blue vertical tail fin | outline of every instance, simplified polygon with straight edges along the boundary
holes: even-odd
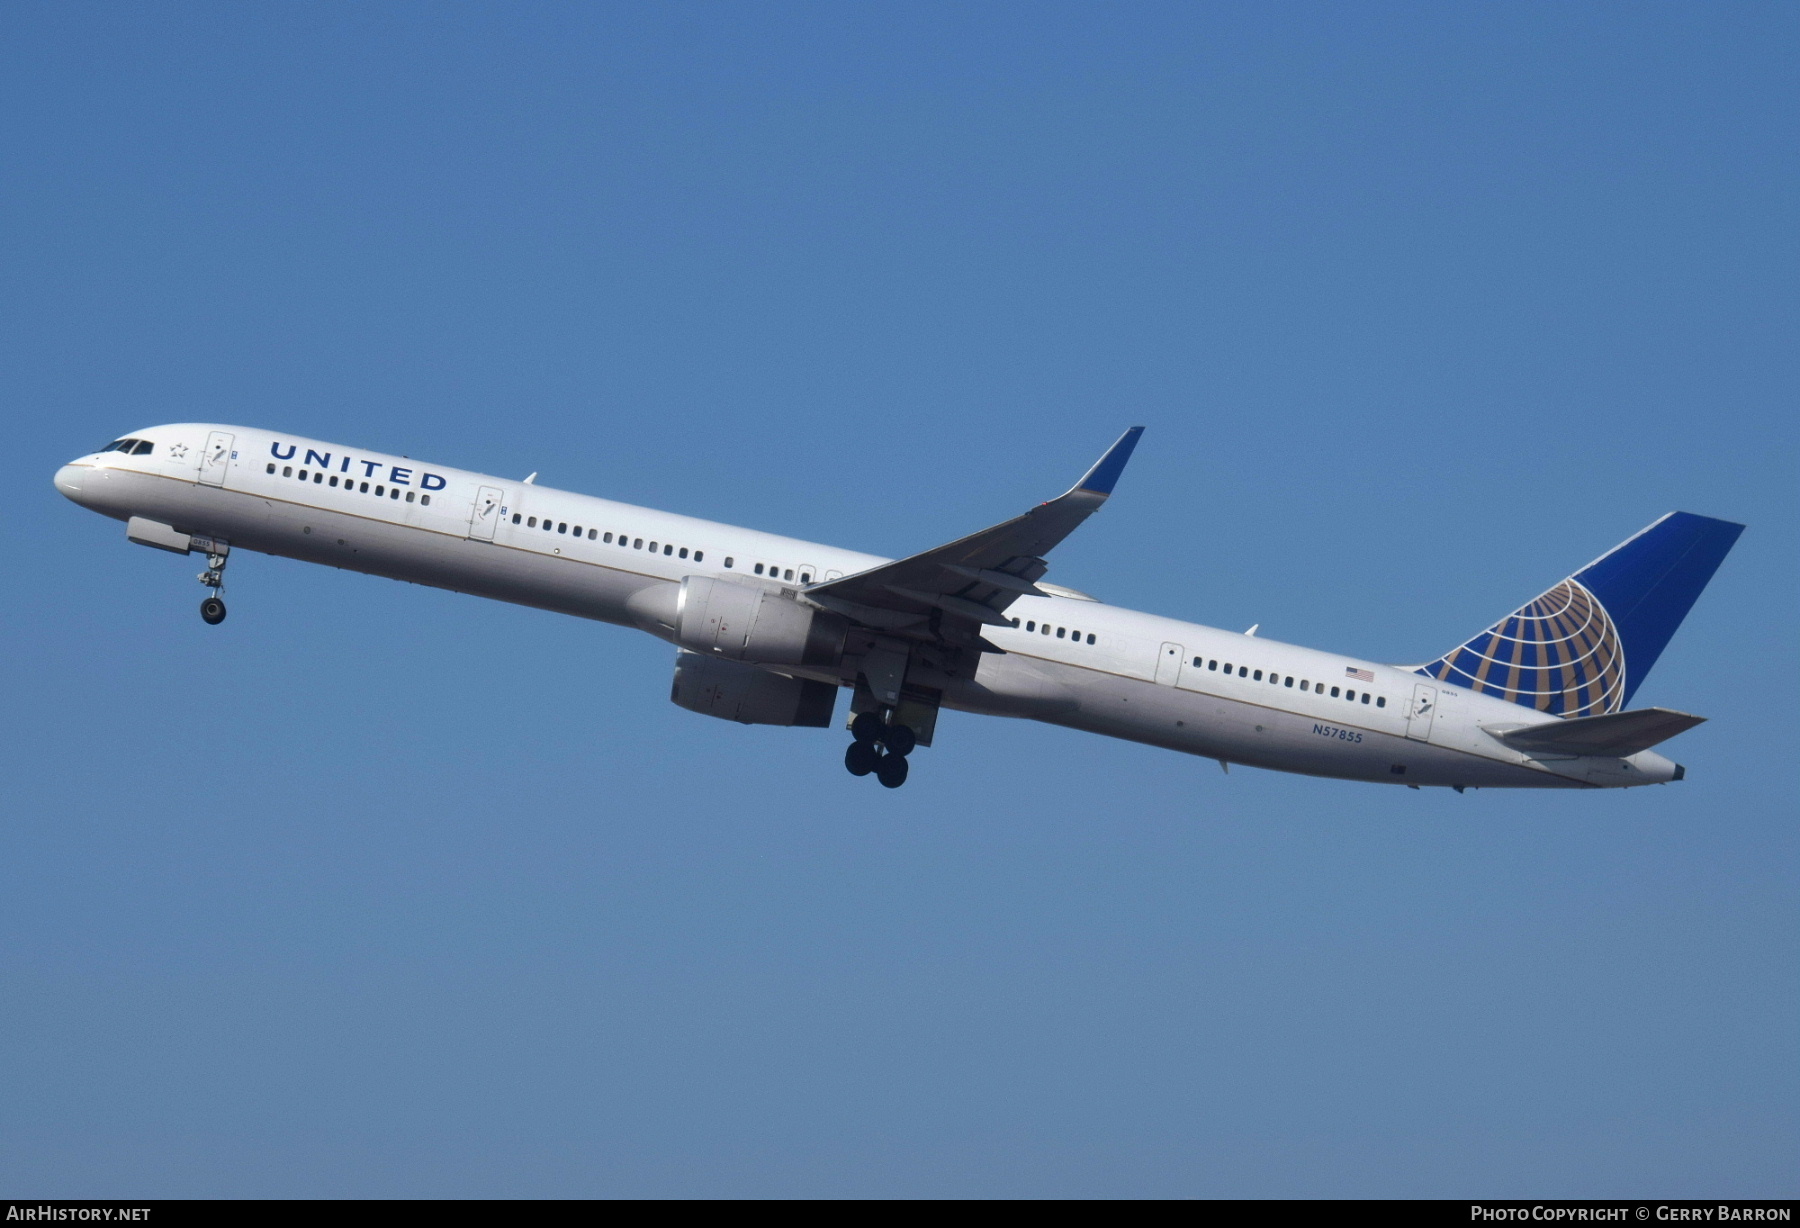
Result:
[[[1466,643],[1415,672],[1558,716],[1573,717],[1615,712],[1625,707],[1742,531],[1742,524],[1674,511]]]

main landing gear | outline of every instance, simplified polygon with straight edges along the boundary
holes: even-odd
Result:
[[[856,716],[851,725],[851,732],[854,740],[845,753],[845,766],[851,774],[859,777],[873,774],[884,787],[892,789],[900,787],[908,776],[908,756],[916,744],[916,735],[907,725],[886,723],[878,712],[866,711]]]
[[[222,597],[224,572],[228,559],[229,548],[219,542],[207,555],[207,570],[198,575],[199,582],[211,590],[211,594],[201,602],[200,613],[203,621],[210,625],[217,625],[225,620],[227,609]]]

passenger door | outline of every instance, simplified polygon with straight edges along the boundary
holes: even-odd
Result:
[[[504,497],[502,489],[482,485],[478,490],[471,513],[469,536],[470,540],[493,541],[500,518],[500,510]]]
[[[1160,685],[1172,686],[1176,684],[1185,655],[1185,651],[1182,645],[1166,642],[1161,645],[1155,673],[1155,682]]]
[[[1415,685],[1413,700],[1407,716],[1406,737],[1422,741],[1429,740],[1437,705],[1437,690],[1433,687],[1422,683]]]
[[[222,487],[233,453],[234,434],[215,430],[210,433],[200,459],[199,480],[203,483]]]

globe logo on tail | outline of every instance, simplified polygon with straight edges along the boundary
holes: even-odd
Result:
[[[1624,704],[1626,677],[1624,655],[1619,633],[1602,603],[1577,580],[1565,580],[1459,648],[1415,672],[1557,716],[1578,717],[1618,711]]]

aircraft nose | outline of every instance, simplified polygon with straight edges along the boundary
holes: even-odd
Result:
[[[54,479],[54,485],[61,494],[79,503],[82,491],[83,480],[87,472],[87,466],[65,465],[58,470]]]

